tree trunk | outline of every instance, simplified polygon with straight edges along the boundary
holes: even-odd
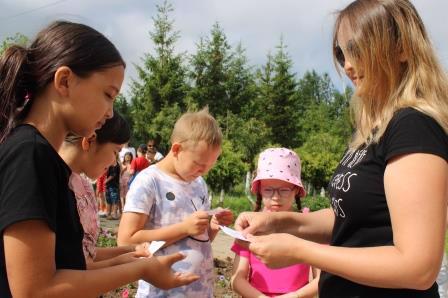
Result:
[[[224,189],[222,188],[220,193],[219,204],[220,207],[223,207],[224,197],[224,193],[225,195]]]
[[[250,184],[251,172],[249,171],[248,170],[246,174],[245,185],[245,194],[248,195],[249,195],[250,191]]]

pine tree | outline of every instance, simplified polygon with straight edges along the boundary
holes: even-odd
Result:
[[[235,49],[229,64],[227,86],[226,86],[228,97],[228,103],[227,108],[232,114],[239,115],[246,119],[253,115],[241,115],[245,108],[256,96],[256,88],[254,76],[251,68],[248,64],[248,60],[245,54],[245,51],[240,42]]]
[[[186,78],[186,70],[183,64],[184,58],[184,54],[176,54],[174,51],[175,42],[179,39],[179,32],[174,30],[173,22],[169,17],[169,13],[173,12],[173,6],[166,1],[161,5],[157,5],[157,16],[153,17],[154,27],[154,31],[149,33],[154,45],[155,54],[145,53],[142,67],[136,66],[139,78],[139,81],[133,81],[131,88],[131,111],[134,121],[134,125],[133,129],[135,137],[140,142],[146,142],[149,135],[158,133],[157,128],[152,126],[152,121],[162,109],[168,109],[174,105],[183,110],[185,106],[184,102],[188,89],[185,82]]]
[[[295,78],[296,74],[292,72],[292,61],[286,50],[287,46],[283,43],[283,38],[281,38],[280,43],[277,47],[277,52],[273,59],[273,69],[274,75],[272,79],[272,95],[270,104],[268,107],[266,118],[272,130],[272,142],[277,143],[289,148],[293,148],[297,146],[296,137],[296,127],[294,123],[296,120],[296,112],[294,108],[297,101],[297,83]]]
[[[223,31],[217,23],[212,28],[210,38],[201,39],[197,46],[197,51],[191,60],[191,65],[192,69],[190,73],[190,77],[193,86],[189,98],[200,108],[208,105],[210,113],[216,117],[226,115],[229,104],[229,97],[227,91],[227,83],[229,75],[228,71],[230,62],[232,58],[230,51],[231,48]]]
[[[125,119],[131,128],[132,130],[133,124],[133,119],[131,113],[131,107],[129,103],[126,99],[122,94],[119,94],[116,99],[114,105],[114,109],[119,112],[121,116]],[[131,135],[131,143],[134,143],[133,137]],[[134,145],[139,145],[137,144],[136,144]]]
[[[253,116],[257,119],[261,120],[269,126],[269,120],[267,111],[271,111],[274,109],[273,104],[274,91],[273,90],[273,83],[274,71],[273,58],[270,52],[267,55],[267,62],[261,68],[256,71],[256,79],[257,93],[255,98],[250,102],[246,112],[245,113],[254,115]]]

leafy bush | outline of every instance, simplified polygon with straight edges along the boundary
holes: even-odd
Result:
[[[295,150],[300,156],[302,163],[302,179],[312,184],[315,188],[319,189],[327,186],[338,164],[344,149],[344,143],[340,137],[332,135],[328,133],[317,133],[309,137],[303,146]]]
[[[240,152],[234,151],[234,147],[232,143],[228,140],[224,140],[222,147],[222,152],[216,164],[204,178],[211,189],[217,193],[222,189],[226,191],[230,190],[230,189],[244,178],[247,170],[248,169],[248,165],[242,161],[242,155]]]
[[[316,211],[322,209],[331,207],[330,206],[330,200],[326,197],[314,196],[308,196],[302,199],[302,207],[306,207],[310,208],[310,211]]]

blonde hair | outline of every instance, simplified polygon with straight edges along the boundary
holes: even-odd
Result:
[[[178,142],[188,142],[194,145],[201,141],[206,142],[209,146],[214,147],[222,146],[222,132],[216,120],[209,112],[207,106],[201,110],[196,112],[188,112],[182,115],[176,122],[170,139],[171,143]]]
[[[351,44],[347,51],[357,72],[361,71],[364,77],[351,100],[351,112],[356,130],[350,145],[351,151],[362,145],[378,142],[395,112],[403,107],[412,107],[434,118],[448,134],[448,82],[446,74],[436,56],[422,21],[414,6],[408,0],[358,0],[353,2],[338,14],[333,33],[333,54],[336,66],[336,57],[337,35],[342,22],[347,23],[350,27],[353,33]]]

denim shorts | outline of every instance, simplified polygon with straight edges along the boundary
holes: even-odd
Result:
[[[116,204],[118,204],[120,198],[119,194],[119,190],[118,188],[113,186],[109,186],[106,190],[106,202],[111,205]]]

